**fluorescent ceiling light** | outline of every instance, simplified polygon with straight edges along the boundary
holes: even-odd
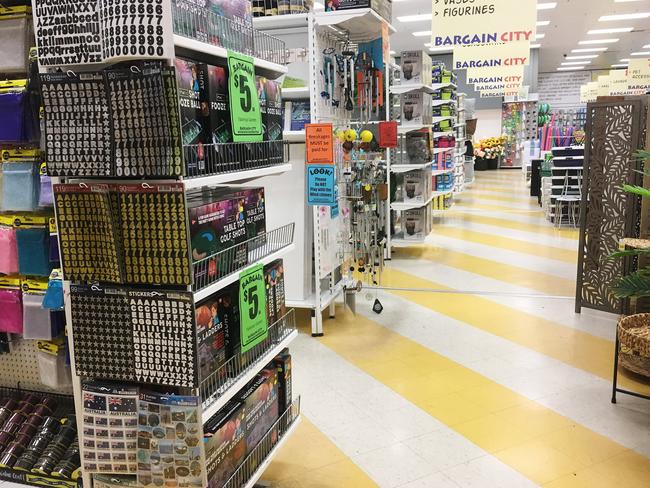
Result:
[[[650,44],[648,44],[643,46],[642,45],[642,49],[650,49]]]
[[[642,12],[640,13],[622,14],[601,16],[598,20],[602,22],[607,21],[632,20],[630,19],[644,19],[650,17],[650,12]]]
[[[536,49],[541,48],[541,44],[537,43],[538,44],[530,44],[530,48],[532,49]]]
[[[598,57],[598,55],[582,55],[578,56],[567,56],[564,58],[568,60],[587,59],[593,59]]]
[[[430,47],[429,50],[431,52],[447,53],[451,53],[454,51],[448,47]]]
[[[609,44],[618,42],[621,39],[615,38],[611,38],[609,39],[592,40],[580,41],[579,44],[582,45],[586,45],[605,44]]]
[[[579,53],[598,52],[602,52],[607,51],[608,47],[600,47],[596,48],[592,48],[576,49],[572,49],[571,53]]]
[[[646,51],[648,52],[635,52],[631,53],[631,56],[650,56],[650,51]]]
[[[582,65],[589,64],[592,62],[589,60],[587,61],[575,61],[567,62],[563,62],[560,64],[564,66],[575,65]]]
[[[430,13],[428,14],[419,14],[415,15],[399,16],[398,15],[397,20],[404,23],[409,22],[414,22],[430,20],[432,19],[432,14]]]
[[[623,27],[621,28],[599,29],[589,30],[586,34],[593,35],[601,34],[620,33],[625,33],[633,31],[635,29],[632,27]]]
[[[324,4],[321,2],[316,1],[313,5],[314,5],[314,10],[324,10]]]
[[[624,58],[622,59],[618,60],[621,62],[629,62],[630,60],[630,58]]]
[[[431,29],[427,31],[418,31],[412,32],[412,35],[418,37],[431,37],[432,33]]]
[[[628,66],[628,64],[614,64],[610,66],[613,68],[627,68]]]
[[[568,71],[577,70],[581,70],[585,68],[584,66],[573,66],[571,67],[558,67],[557,70],[560,71]]]
[[[544,3],[538,3],[537,6],[537,10],[547,10],[556,8],[557,4],[557,2],[548,2]]]
[[[548,26],[550,24],[550,20],[545,20],[541,21],[537,21],[536,25],[541,27],[542,26]]]
[[[535,39],[537,40],[542,39],[546,36],[545,35],[544,33],[538,33],[540,34],[536,34]]]

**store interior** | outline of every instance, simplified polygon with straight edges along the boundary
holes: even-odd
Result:
[[[650,2],[646,0],[121,0],[1,0],[0,5],[0,488],[31,486],[69,488],[613,488],[650,487],[650,65]]]

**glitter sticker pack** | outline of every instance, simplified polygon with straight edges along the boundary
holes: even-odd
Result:
[[[179,124],[178,105],[174,69],[155,62],[135,64],[125,68],[111,69],[77,76],[73,72],[40,75],[43,88],[46,143],[48,162],[47,168],[49,176],[75,176],[80,177],[103,176],[135,178],[158,177],[177,177],[183,175],[182,150]]]
[[[196,354],[196,334],[192,293],[185,292],[148,290],[137,290],[121,287],[104,287],[93,285],[71,285],[72,322],[77,373],[81,376],[109,380],[126,381],[184,387],[197,387]]]

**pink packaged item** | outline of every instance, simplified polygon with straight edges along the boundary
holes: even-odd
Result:
[[[0,273],[5,274],[14,274],[18,273],[18,259],[16,235],[15,229],[11,227],[0,226]]]
[[[8,289],[0,289],[0,309],[2,312],[0,315],[0,332],[5,332],[9,333],[22,334],[23,330],[23,317],[21,295],[22,295],[20,290]]]

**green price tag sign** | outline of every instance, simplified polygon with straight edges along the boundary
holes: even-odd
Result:
[[[260,107],[260,102],[257,92],[254,64],[251,57],[236,52],[228,51],[229,85],[229,97],[233,142],[258,142],[263,140],[263,131]]]
[[[240,274],[240,291],[239,295],[240,317],[240,328],[241,352],[245,353],[253,347],[266,339],[268,335],[268,331],[266,311],[266,296],[263,265],[260,264],[247,269]]]

